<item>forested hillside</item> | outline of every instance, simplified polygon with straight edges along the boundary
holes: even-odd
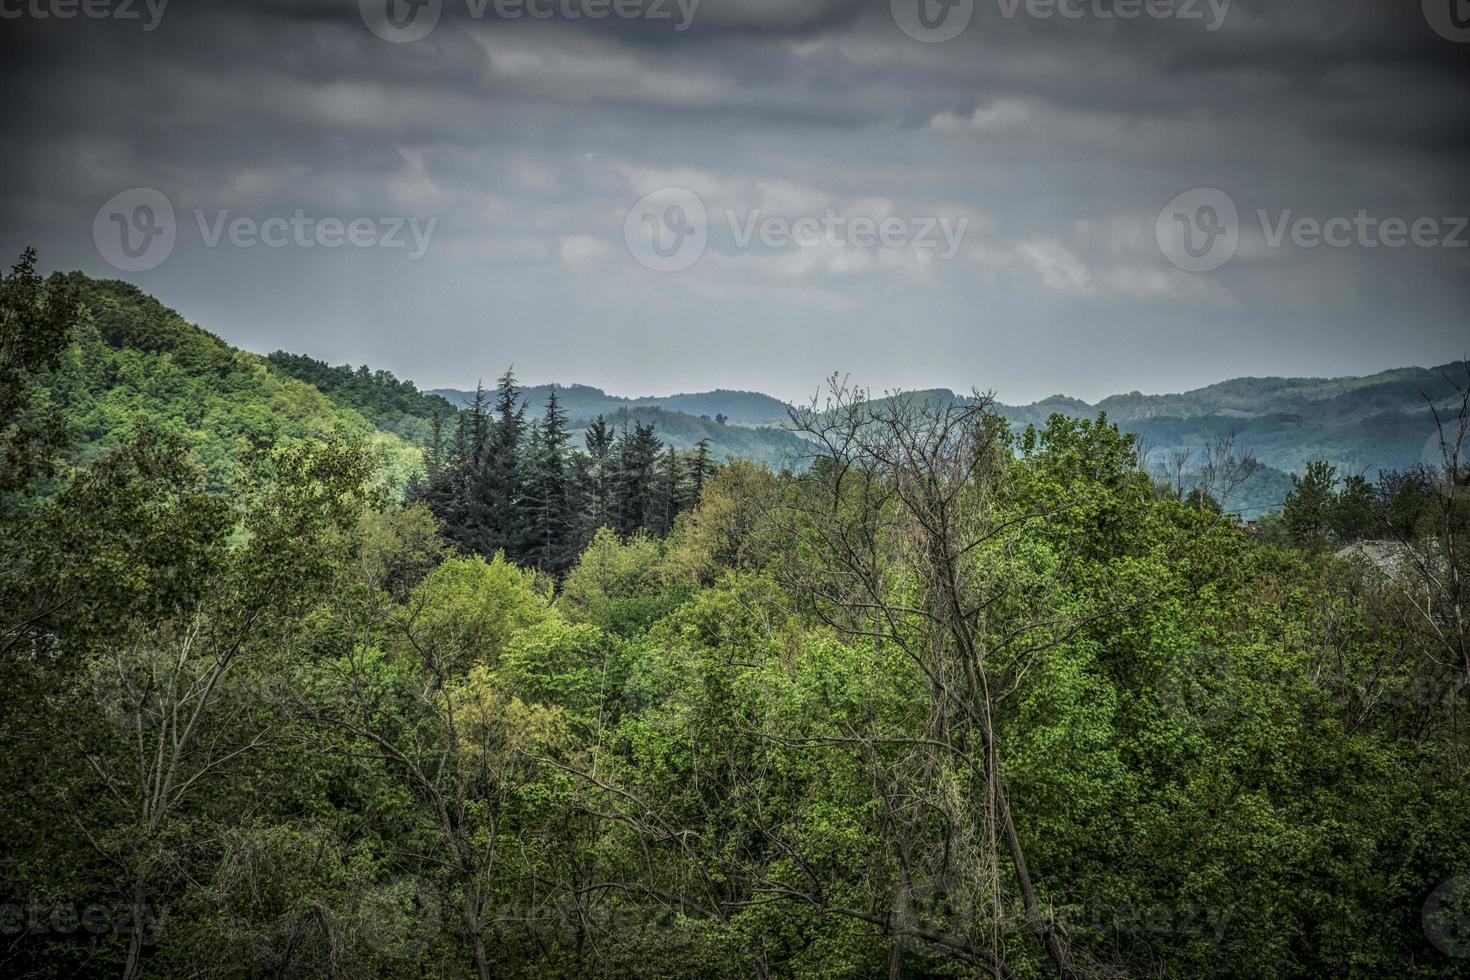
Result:
[[[372,443],[382,454],[394,482],[401,485],[419,461],[418,442],[378,429],[350,405],[333,401],[317,389],[273,368],[265,358],[232,347],[129,284],[72,274],[64,279],[87,310],[46,382],[44,400],[64,414],[69,432],[68,462],[84,467],[121,446],[135,423],[146,421],[180,439],[206,471],[212,489],[227,487],[241,457],[254,442],[321,437],[337,429]]]
[[[355,369],[347,365],[333,366],[302,355],[277,350],[266,357],[274,368],[318,389],[337,405],[354,410],[380,429],[395,434],[416,447],[428,444],[436,418],[441,424],[454,418],[459,409],[440,396],[420,392],[411,381],[400,381],[390,371],[370,369],[366,364]]]
[[[1470,551],[1470,467],[1458,456],[1369,484],[1317,463],[1292,481],[1281,517],[1252,535],[1215,498],[1249,467],[1222,445],[1203,482],[1173,487],[1143,470],[1138,443],[1108,420],[1052,414],[1043,426],[1013,427],[987,399],[880,398],[839,385],[794,425],[819,458],[793,471],[672,451],[647,425],[598,425],[576,453],[555,392],[530,410],[510,373],[449,424],[439,424],[403,497],[382,486],[383,449],[402,449],[340,404],[179,320],[126,286],[36,275],[29,255],[0,284],[0,485],[16,504],[0,511],[0,774],[4,928],[0,975],[20,977],[539,978],[1464,976],[1470,889]],[[1347,542],[1374,543],[1366,558],[1336,555]],[[1470,424],[1470,378],[1455,417]],[[405,394],[385,377],[367,390]]]
[[[128,284],[73,277],[95,316],[96,338],[84,330],[78,337],[79,355],[58,391],[74,401],[79,459],[114,443],[118,419],[141,409],[178,424],[214,474],[234,451],[224,446],[279,423],[282,436],[297,437],[342,424],[361,429],[364,423],[382,432],[401,482],[413,457],[402,450],[427,446],[435,419],[448,426],[475,394],[448,388],[426,392],[380,368],[337,366],[280,350],[263,359],[231,347]],[[1015,427],[1044,426],[1052,413],[1082,420],[1103,412],[1122,430],[1137,437],[1149,469],[1159,479],[1200,478],[1207,453],[1221,437],[1232,436],[1235,449],[1261,464],[1226,502],[1229,509],[1252,519],[1282,507],[1292,474],[1304,473],[1309,461],[1325,459],[1343,473],[1375,479],[1381,471],[1404,470],[1424,462],[1436,435],[1434,411],[1452,408],[1463,362],[1430,369],[1404,368],[1362,378],[1315,379],[1243,378],[1176,395],[1116,395],[1094,404],[1059,395],[1025,406],[994,406]],[[613,428],[652,424],[661,440],[681,452],[692,452],[703,442],[713,460],[745,459],[775,468],[807,466],[811,446],[790,427],[788,406],[773,397],[751,392],[720,391],[627,399],[576,384],[555,387],[571,443],[580,448],[593,421],[602,416]],[[518,407],[539,415],[553,385],[518,388]],[[907,393],[909,398],[962,404],[971,400],[945,388]]]

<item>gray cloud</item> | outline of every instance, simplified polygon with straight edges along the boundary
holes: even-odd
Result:
[[[1255,216],[1449,218],[1470,214],[1470,81],[1464,45],[1437,36],[1414,4],[1233,1],[1218,31],[1177,19],[1118,19],[1109,0],[1087,0],[1081,19],[1004,17],[1000,0],[978,0],[971,26],[953,41],[925,45],[899,31],[886,3],[702,0],[687,31],[656,20],[471,18],[465,0],[447,0],[437,29],[409,45],[380,40],[347,0],[234,3],[174,0],[155,31],[124,20],[0,20],[0,62],[9,99],[0,198],[0,244],[12,253],[33,242],[48,266],[116,276],[91,239],[96,209],[125,188],[151,186],[168,196],[178,215],[177,245],[160,267],[123,275],[237,344],[381,365],[426,384],[468,384],[513,360],[530,380],[582,381],[629,394],[726,385],[798,397],[834,368],[876,385],[995,387],[1010,401],[1048,394],[1177,389],[1240,373],[1329,374],[1448,360],[1464,354],[1470,248],[1272,247]],[[963,247],[951,262],[914,248],[741,248],[723,215],[967,219]],[[387,248],[207,247],[195,210],[210,216],[436,219],[435,233],[421,261]],[[642,268],[624,247],[624,217],[642,194],[669,184],[694,189],[711,212],[710,246],[691,268],[665,275]],[[1159,208],[1181,191],[1206,185],[1227,191],[1242,216],[1236,257],[1213,273],[1185,273],[1168,262],[1154,237]]]

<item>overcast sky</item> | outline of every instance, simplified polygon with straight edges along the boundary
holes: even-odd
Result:
[[[83,0],[0,0],[5,108],[0,240],[8,257],[33,243],[46,267],[128,279],[235,345],[385,367],[424,386],[471,386],[513,362],[525,382],[590,383],[624,395],[738,387],[803,399],[833,370],[875,387],[990,387],[1011,403],[1060,392],[1091,398],[1122,390],[1176,391],[1243,374],[1335,375],[1452,361],[1469,349],[1470,37],[1465,0],[1137,0],[870,0],[530,0],[537,18],[504,0],[422,0],[385,21],[383,0],[154,1]],[[1332,224],[1327,245],[1300,218]]]

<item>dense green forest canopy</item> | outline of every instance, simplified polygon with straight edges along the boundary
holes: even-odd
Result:
[[[457,408],[441,396],[420,392],[411,381],[400,381],[391,372],[370,369],[366,364],[355,369],[348,365],[335,366],[301,355],[276,350],[267,356],[268,363],[283,373],[314,387],[338,405],[355,410],[379,429],[391,432],[417,447],[427,444],[434,420],[444,421],[456,417]]]
[[[97,280],[75,273],[55,279],[58,288],[70,289],[86,311],[72,330],[69,345],[59,352],[44,382],[43,405],[59,411],[68,428],[68,463],[84,466],[121,447],[133,423],[146,419],[159,429],[177,436],[205,469],[212,489],[224,490],[247,447],[261,440],[299,440],[341,430],[362,438],[382,453],[392,480],[400,485],[419,464],[419,443],[364,417],[351,403],[341,402],[275,368],[264,358],[232,347],[131,285],[117,280]]]
[[[1139,444],[1106,418],[1053,413],[1041,425],[1013,426],[988,399],[878,398],[838,385],[790,433],[819,450],[807,468],[782,470],[668,446],[648,424],[600,422],[576,440],[555,392],[529,406],[511,374],[453,415],[394,378],[238,353],[122,284],[36,274],[29,252],[0,285],[0,635],[3,928],[0,975],[34,977],[788,977],[1463,976],[1470,961],[1470,650],[1466,618],[1470,475],[1451,438],[1439,467],[1406,468],[1370,482],[1320,461],[1292,480],[1282,515],[1250,531],[1217,498],[1251,469],[1246,455],[1220,445],[1208,481],[1172,485],[1143,468]],[[421,447],[373,426],[427,422]],[[382,477],[388,462],[410,465],[403,486]],[[1465,382],[1448,418],[1470,421]]]

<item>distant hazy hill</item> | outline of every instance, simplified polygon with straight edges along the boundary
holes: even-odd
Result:
[[[729,424],[721,425],[708,418],[654,408],[623,409],[605,416],[612,425],[620,427],[625,422],[631,426],[635,420],[654,424],[660,438],[680,450],[693,448],[701,439],[708,439],[711,452],[720,461],[735,457],[761,462],[773,468],[803,468],[812,445],[788,430],[772,426],[745,426]],[[581,422],[574,422],[574,438],[580,442],[585,425]]]
[[[1302,472],[1310,460],[1327,459],[1343,474],[1360,473],[1374,479],[1380,470],[1408,468],[1433,458],[1438,435],[1430,402],[1443,411],[1459,403],[1456,382],[1463,386],[1468,380],[1464,361],[1431,368],[1399,368],[1364,377],[1320,378],[1238,378],[1180,394],[1146,395],[1137,392],[1111,396],[1094,404],[1059,394],[1028,405],[996,407],[1014,426],[1043,425],[1051,414],[1092,418],[1102,411],[1123,430],[1138,435],[1152,470],[1160,474],[1176,448],[1191,450],[1196,465],[1203,449],[1220,435],[1234,434],[1237,448],[1251,453],[1266,467],[1226,503],[1250,517],[1280,505],[1290,487],[1289,474]],[[944,388],[914,394],[937,401],[958,400],[962,397]]]
[[[619,411],[658,408],[666,411],[713,418],[723,414],[731,422],[747,425],[778,424],[787,418],[787,404],[769,395],[753,392],[727,390],[631,398],[609,395],[599,388],[575,384],[556,387],[560,404],[569,417],[576,420],[590,420],[599,415],[610,416]],[[544,407],[551,385],[538,385],[523,389],[522,400],[531,414],[538,414]],[[429,392],[442,397],[459,406],[467,405],[475,392],[458,389],[434,389]]]
[[[1201,447],[1220,433],[1235,432],[1237,444],[1251,450],[1263,463],[1285,472],[1300,472],[1311,459],[1327,459],[1346,472],[1375,474],[1380,470],[1414,466],[1424,458],[1426,446],[1437,435],[1431,402],[1443,411],[1458,400],[1454,382],[1466,383],[1466,367],[1463,361],[1432,368],[1400,368],[1369,376],[1326,379],[1288,378],[1239,378],[1180,394],[1144,395],[1136,392],[1108,397],[1094,405],[1058,397],[1027,406],[1005,408],[1005,414],[1015,422],[1042,422],[1052,412],[1073,415],[1093,415],[1102,410],[1123,429],[1138,434],[1152,451],[1162,454],[1175,447]]]
[[[721,461],[735,457],[748,459],[776,468],[799,466],[809,444],[779,425],[787,418],[785,403],[764,394],[723,390],[658,397],[624,398],[608,395],[600,389],[582,385],[556,386],[559,403],[570,419],[573,438],[579,446],[588,422],[601,415],[616,427],[636,422],[653,423],[660,438],[680,450],[692,449],[701,439],[708,439],[712,456]],[[543,411],[551,385],[542,385],[524,389],[521,400],[530,418],[538,417]],[[475,393],[456,389],[435,389],[428,393],[460,406],[468,405]],[[723,413],[729,419],[723,424],[714,419]]]

